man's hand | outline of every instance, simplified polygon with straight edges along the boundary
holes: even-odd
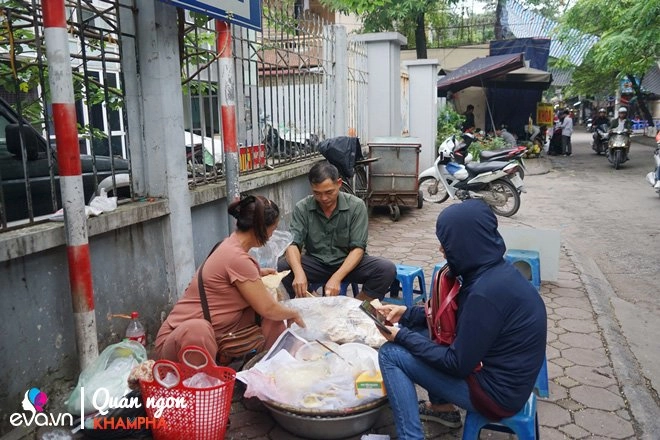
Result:
[[[337,280],[335,276],[333,276],[325,283],[324,292],[326,296],[336,296],[339,294],[341,286],[341,280]]]
[[[388,321],[392,323],[397,323],[408,307],[400,305],[385,304],[382,304],[382,305],[375,307],[381,314],[385,316]]]
[[[294,276],[294,281],[293,279],[292,286],[294,291],[297,298],[302,298],[307,296],[308,286],[308,281],[304,272],[302,270],[301,273]]]

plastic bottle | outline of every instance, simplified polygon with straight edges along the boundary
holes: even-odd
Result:
[[[146,334],[145,330],[143,326],[138,319],[140,313],[136,312],[131,312],[131,321],[128,326],[126,330],[126,338],[132,340],[136,341],[140,343],[144,346],[146,346]]]

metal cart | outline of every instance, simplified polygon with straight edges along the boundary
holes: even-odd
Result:
[[[369,167],[369,192],[368,207],[389,205],[391,219],[396,222],[400,217],[400,206],[416,206],[419,210],[423,205],[423,199],[422,194],[418,187],[419,163],[419,155],[421,148],[421,142],[419,138],[407,137],[378,137],[368,144],[369,150],[369,157],[379,157],[378,161],[372,163]]]

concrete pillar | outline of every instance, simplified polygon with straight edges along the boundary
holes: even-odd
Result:
[[[420,169],[426,169],[435,159],[435,145],[437,130],[437,74],[438,60],[432,59],[421,59],[419,60],[407,61],[402,64],[408,69],[409,79],[409,126],[410,136],[416,137],[421,140],[422,146],[419,157]]]
[[[168,218],[169,228],[164,241],[167,252],[163,257],[168,261],[173,277],[170,282],[174,295],[181,296],[195,271],[193,249],[192,225],[184,143],[184,119],[177,33],[178,33],[176,7],[159,1],[143,0],[136,17],[137,72],[138,82],[127,81],[127,107],[140,108],[141,120],[133,121],[129,117],[129,124],[133,171],[133,176],[139,176],[139,194],[167,198],[169,202],[170,214]]]
[[[368,109],[367,113],[368,123],[368,140],[381,136],[400,136],[402,127],[401,120],[401,85],[400,46],[408,43],[406,37],[396,32],[384,32],[363,34],[356,36],[356,40],[365,42],[367,46],[368,68]]]

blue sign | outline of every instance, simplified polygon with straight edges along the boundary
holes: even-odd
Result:
[[[161,0],[166,2],[185,9],[201,13],[213,18],[223,20],[236,25],[259,31],[262,31],[262,17],[261,0]]]

